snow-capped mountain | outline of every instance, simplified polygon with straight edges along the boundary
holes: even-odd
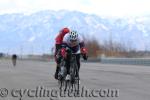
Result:
[[[105,40],[109,40],[110,38],[114,41],[115,41],[129,45],[137,49],[138,50],[143,50],[147,49],[150,50],[150,26],[149,28],[150,23],[150,19],[148,16],[144,17],[130,18],[123,19],[119,18],[103,18],[99,16],[86,14],[84,13],[73,11],[66,11],[62,10],[64,11],[43,11],[31,14],[32,15],[16,14],[8,14],[0,15],[0,52],[6,52],[15,53],[13,52],[22,53],[48,53],[54,45],[54,39],[56,35],[62,27],[66,26],[76,30],[78,30],[79,33],[83,34],[89,38],[95,36],[102,44]]]

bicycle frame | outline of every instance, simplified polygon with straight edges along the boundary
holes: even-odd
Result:
[[[60,88],[62,91],[63,86],[65,86],[64,92],[65,90],[66,92],[68,86],[70,90],[71,86],[73,91],[73,89],[77,90],[77,94],[79,90],[79,88],[79,72],[77,63],[76,56],[77,54],[72,53],[71,49],[70,51],[69,49],[67,54],[70,56],[70,62],[69,60],[70,64],[70,71],[69,69],[70,73],[71,79],[70,81],[66,81],[65,78],[65,77],[67,73],[65,72],[64,71],[65,74],[61,80],[58,81],[62,84],[60,84]],[[64,58],[62,59],[61,60],[60,66],[64,66],[66,63],[65,64],[65,59]],[[75,75],[77,75],[78,77],[77,79],[75,79]]]

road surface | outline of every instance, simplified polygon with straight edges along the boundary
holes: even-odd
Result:
[[[82,63],[80,73],[81,82],[80,87],[82,89],[82,93],[84,93],[79,97],[75,97],[74,94],[70,94],[72,96],[59,94],[58,83],[53,77],[55,69],[55,63],[53,62],[32,61],[24,60],[18,61],[16,67],[13,67],[11,60],[8,60],[0,59],[0,100],[150,100],[150,66],[144,66],[122,65],[113,65],[109,64],[91,63]],[[42,93],[46,90],[46,91],[49,95]]]

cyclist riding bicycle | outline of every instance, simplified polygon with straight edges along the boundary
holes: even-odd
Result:
[[[12,60],[13,66],[16,66],[17,56],[18,55],[14,54],[12,56]]]
[[[55,41],[55,55],[56,67],[56,71],[54,77],[55,75],[55,79],[58,79],[59,66],[58,66],[60,62],[58,61],[59,57],[58,58],[59,54],[58,54],[61,48],[62,42],[65,35],[70,32],[69,28],[65,27],[66,28],[61,29],[58,35],[56,36]]]
[[[76,58],[78,67],[78,72],[80,68],[80,55],[81,53],[85,61],[86,59],[87,61],[87,48],[86,50],[85,45],[83,39],[77,32],[78,31],[74,31],[74,30],[72,31],[68,34],[65,35],[63,41],[61,50],[61,54],[62,56],[65,60],[67,69],[67,73],[66,80],[70,80],[70,72],[69,74],[70,66],[70,57],[71,56],[67,55],[67,48],[71,49],[72,52],[76,54]],[[80,76],[75,76],[78,77]]]

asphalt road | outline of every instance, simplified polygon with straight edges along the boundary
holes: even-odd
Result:
[[[144,66],[122,65],[113,65],[109,64],[91,63],[82,63],[80,73],[81,82],[80,86],[82,93],[79,98],[74,96],[76,95],[72,94],[60,94],[58,87],[59,86],[57,81],[55,80],[53,76],[55,71],[55,63],[53,62],[31,61],[18,61],[16,67],[13,67],[11,60],[8,60],[0,59],[0,100],[150,100],[150,66]]]

